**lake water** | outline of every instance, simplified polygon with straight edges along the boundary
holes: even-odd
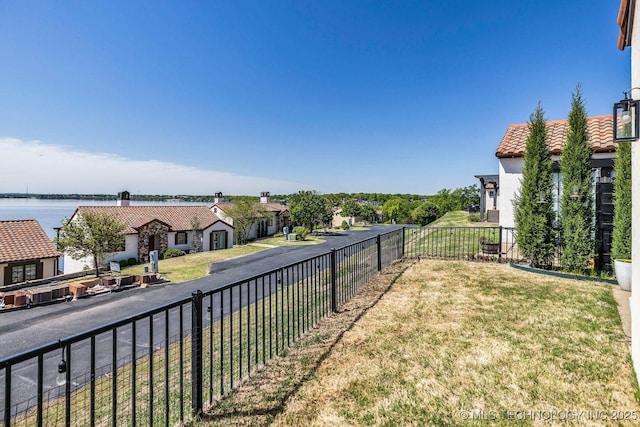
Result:
[[[33,219],[37,220],[52,241],[56,235],[54,228],[61,226],[64,219],[70,217],[74,212],[78,206],[115,206],[117,201],[67,200],[23,199],[12,198],[0,198],[0,220]],[[143,202],[131,201],[130,206],[169,205],[188,205],[192,206],[203,205],[210,206],[214,203],[178,202]]]

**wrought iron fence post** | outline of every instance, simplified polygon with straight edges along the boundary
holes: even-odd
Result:
[[[201,291],[197,290],[192,293],[191,303],[192,309],[192,336],[191,340],[192,352],[192,415],[198,420],[201,416],[203,411],[203,378],[202,369],[203,365],[202,358],[203,351],[202,346],[202,309],[203,295]]]
[[[400,258],[404,258],[405,254],[405,239],[406,227],[403,226],[402,229],[402,241],[401,254]]]
[[[376,237],[377,258],[377,270],[379,273],[382,269],[382,258],[381,241],[381,237],[379,233]]]
[[[499,226],[499,233],[498,244],[499,242],[498,249],[498,262],[501,262],[502,260],[502,226]]]
[[[337,309],[337,305],[336,278],[337,274],[336,269],[336,248],[331,248],[330,262],[331,276],[331,311],[335,313]]]

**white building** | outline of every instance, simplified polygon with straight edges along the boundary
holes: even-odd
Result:
[[[73,221],[87,212],[113,215],[118,221],[126,223],[124,248],[102,261],[106,263],[134,258],[142,262],[147,262],[151,251],[158,250],[161,259],[168,249],[179,249],[187,251],[194,247],[193,218],[197,219],[199,226],[196,239],[202,251],[224,249],[233,247],[233,226],[216,215],[206,206],[174,206],[170,205],[156,206],[130,206],[121,199],[117,206],[79,206],[69,220]],[[64,258],[64,274],[81,271],[87,268],[93,268],[93,262],[89,258],[75,260],[65,253]]]
[[[258,219],[252,226],[248,234],[247,239],[252,240],[259,238],[271,236],[279,232],[282,232],[284,227],[291,226],[290,214],[287,206],[277,203],[270,203],[270,192],[262,192],[260,198],[260,203],[268,215],[264,218]],[[212,212],[233,226],[233,218],[227,214],[233,203],[223,201],[222,193],[216,193],[214,200],[214,204],[211,208]]]
[[[613,188],[612,177],[615,154],[615,145],[613,141],[613,115],[587,117],[588,135],[593,150],[592,161],[592,174],[594,186],[595,217],[597,240],[602,243],[596,250],[596,260],[598,268],[606,268],[611,262],[609,252],[611,244],[611,239],[613,212],[613,202],[612,198]],[[515,213],[514,200],[520,191],[526,144],[529,133],[528,124],[510,124],[495,154],[499,161],[499,173],[500,195],[498,202],[498,207],[501,227],[515,227]],[[562,177],[560,171],[560,160],[569,126],[567,120],[554,120],[546,122],[547,134],[546,143],[549,149],[553,163],[554,195],[554,211],[559,212],[560,197],[562,190]]]

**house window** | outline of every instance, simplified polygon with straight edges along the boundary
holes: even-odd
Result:
[[[178,245],[182,245],[187,244],[187,233],[185,232],[178,232],[176,233],[176,237],[175,244]]]
[[[25,280],[33,280],[37,278],[37,269],[35,264],[29,264],[24,266],[24,272]]]
[[[24,282],[24,266],[13,266],[11,270],[11,283],[17,283]]]
[[[31,264],[27,264],[12,266],[11,269],[11,283],[20,283],[29,280],[33,280],[37,279],[37,267],[35,263]]]
[[[490,191],[489,192],[489,196],[490,198],[494,198],[495,194],[496,193],[492,190]]]

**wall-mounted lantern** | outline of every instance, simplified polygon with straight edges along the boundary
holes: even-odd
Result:
[[[624,92],[626,98],[614,104],[613,115],[614,142],[629,142],[637,140],[639,139],[640,118],[638,111],[640,101],[632,99],[630,95],[631,91],[628,92]]]

